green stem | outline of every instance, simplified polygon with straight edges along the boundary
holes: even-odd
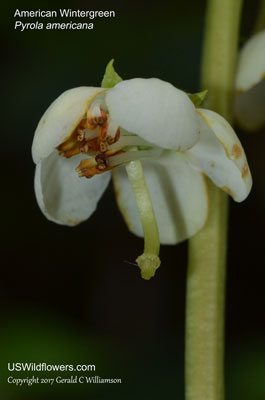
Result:
[[[144,253],[137,258],[136,262],[141,270],[141,274],[143,278],[148,280],[154,276],[156,270],[160,265],[159,253],[160,247],[159,233],[155,215],[151,199],[146,182],[142,165],[139,159],[128,163],[126,167],[127,174],[130,181],[138,209],[144,233]]]
[[[208,220],[204,228],[194,237],[189,241],[189,260],[187,282],[186,322],[186,359],[185,363],[186,395],[186,400],[224,400],[224,320],[225,286],[226,243],[228,204],[227,196],[212,183],[208,181],[210,207]],[[209,89],[208,95],[204,105],[224,116],[228,121],[232,122],[232,106],[234,86],[234,78],[238,40],[238,34],[242,0],[209,0],[208,4],[202,68],[202,89]]]

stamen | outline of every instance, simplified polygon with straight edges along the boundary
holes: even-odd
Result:
[[[106,140],[108,144],[109,145],[113,144],[115,142],[115,138],[111,136],[107,136],[106,139]]]
[[[145,141],[138,136],[136,135],[122,135],[117,142],[118,143],[112,144],[109,146],[109,150],[110,149],[127,147],[134,146],[144,146],[148,147],[152,146],[151,144]]]
[[[106,167],[108,165],[107,156],[108,155],[103,154],[99,154],[95,156],[95,161],[96,161],[98,165],[103,165],[103,163]]]
[[[92,126],[103,125],[107,120],[107,116],[105,112],[102,107],[103,107],[103,100],[101,100],[97,99],[93,101],[89,108],[87,112],[87,119],[88,123]]]
[[[92,120],[90,122],[88,119],[86,114],[80,122],[78,126],[78,128],[86,130],[86,129],[93,130],[97,128],[97,125],[94,124]]]
[[[71,150],[75,147],[76,147],[77,144],[74,138],[69,138],[69,139],[58,146],[58,150],[67,151]]]
[[[120,129],[118,128],[117,132],[116,130],[115,138],[115,142],[117,142],[120,138]]]
[[[103,153],[107,151],[108,150],[108,146],[106,141],[101,141],[100,144],[100,151]]]
[[[119,127],[114,137],[112,136],[108,136],[107,134],[106,139],[106,140],[109,145],[111,145],[117,142],[120,138],[120,130]]]
[[[87,142],[85,140],[84,143],[81,147],[80,145],[80,153],[88,153],[89,149],[89,146]]]
[[[113,167],[122,164],[135,160],[142,158],[158,158],[161,154],[162,150],[160,149],[153,149],[155,150],[132,151],[122,152],[116,153],[116,155],[110,158],[109,161],[109,165]]]
[[[82,160],[76,170],[78,172],[78,176],[81,177],[86,176],[84,177],[90,178],[96,174],[100,173],[101,172],[97,170],[97,167],[98,165],[96,160],[93,156],[93,158]]]
[[[74,155],[79,154],[79,144],[76,140],[75,138],[71,137],[66,141],[62,143],[62,144],[57,147],[58,153],[59,151],[59,156],[62,156],[68,158],[72,157]]]
[[[103,125],[107,120],[107,116],[105,112],[101,109],[101,116],[100,116],[96,118],[94,118],[95,122],[99,125]]]
[[[58,152],[59,156],[67,158],[71,158],[71,157],[80,153],[79,148],[76,147],[72,149],[67,151],[63,150],[59,150]]]
[[[93,151],[98,152],[100,151],[99,145],[99,141],[98,137],[93,137],[95,138],[86,140],[86,142],[89,148],[89,152]]]
[[[57,147],[60,156],[69,158],[78,154],[86,154],[93,157],[82,161],[76,169],[80,177],[84,177],[90,178],[97,174],[110,170],[119,165],[142,158],[153,157],[157,157],[161,154],[161,150],[153,147],[148,143],[141,139],[136,135],[130,134],[121,136],[119,126],[113,121],[110,118],[102,108],[104,105],[103,99],[96,99],[90,106],[86,114],[75,129],[68,139]],[[123,151],[122,148],[131,148],[137,146],[144,146],[151,149],[138,151]]]
[[[98,136],[100,141],[102,141],[106,138],[107,134],[107,130],[108,128],[107,123],[104,123],[104,124],[100,126],[99,136],[98,134]]]
[[[98,133],[99,135],[98,131],[92,130],[94,131],[88,130],[90,129],[86,129],[84,130],[85,134],[85,139],[90,140],[95,138],[98,137]]]
[[[113,121],[113,120],[109,118],[108,122],[108,126],[107,135],[111,137],[115,138],[116,134],[119,129],[119,125]]]
[[[98,166],[97,164],[97,169],[100,171],[102,171],[106,169],[107,167],[103,164],[99,164]]]
[[[113,169],[115,167],[112,165],[110,165],[110,160],[112,160],[112,158],[117,157],[123,153],[121,151],[109,150],[104,153],[100,153],[90,159],[82,160],[79,165],[76,169],[77,172],[79,172],[79,177],[83,177],[84,176],[88,178],[90,178],[97,174]]]
[[[85,136],[85,130],[83,129],[79,129],[81,128],[77,129],[77,136],[76,134],[77,141],[83,141]]]

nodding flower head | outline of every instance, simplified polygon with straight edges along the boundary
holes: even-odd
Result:
[[[206,221],[208,210],[208,198],[204,175],[208,175],[216,185],[223,189],[237,201],[243,201],[247,196],[251,187],[251,177],[244,151],[233,129],[221,116],[209,110],[197,109],[186,93],[159,79],[144,79],[138,78],[120,82],[111,88],[81,87],[66,91],[53,102],[41,118],[35,133],[32,149],[33,158],[36,164],[35,183],[35,191],[38,203],[42,211],[47,218],[60,224],[75,225],[88,218],[95,210],[98,202],[106,188],[112,174],[119,208],[130,230],[137,235],[145,238],[145,250],[143,255],[137,258],[137,262],[145,279],[150,279],[160,264],[159,256],[159,243],[174,244],[190,237],[200,230]]]

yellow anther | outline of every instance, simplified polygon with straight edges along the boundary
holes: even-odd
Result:
[[[77,131],[77,136],[76,134],[77,141],[83,141],[85,136],[85,133],[83,129],[78,128]]]
[[[108,147],[107,143],[105,141],[101,141],[100,144],[100,151],[103,153],[107,151]]]
[[[106,169],[107,168],[105,164],[98,164],[97,167],[98,170],[102,171]]]
[[[81,146],[80,147],[80,153],[87,153],[89,149],[89,145],[86,143]]]

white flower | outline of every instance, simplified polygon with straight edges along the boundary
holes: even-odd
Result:
[[[208,198],[203,173],[209,176],[215,184],[227,192],[237,201],[245,200],[250,190],[252,181],[244,151],[233,129],[220,115],[208,110],[196,109],[187,95],[170,84],[158,79],[133,79],[121,82],[111,89],[80,87],[66,91],[52,103],[41,119],[35,133],[32,149],[33,159],[37,165],[35,177],[35,191],[38,203],[42,211],[48,219],[61,224],[74,225],[86,220],[95,211],[97,203],[108,185],[112,171],[118,204],[130,230],[137,235],[143,236],[142,226],[133,194],[124,166],[131,161],[141,159],[158,226],[160,242],[166,244],[174,244],[194,235],[205,223],[208,210]]]
[[[261,31],[250,38],[243,47],[240,52],[236,80],[235,113],[238,122],[245,130],[253,131],[262,127],[265,123],[265,31]]]

